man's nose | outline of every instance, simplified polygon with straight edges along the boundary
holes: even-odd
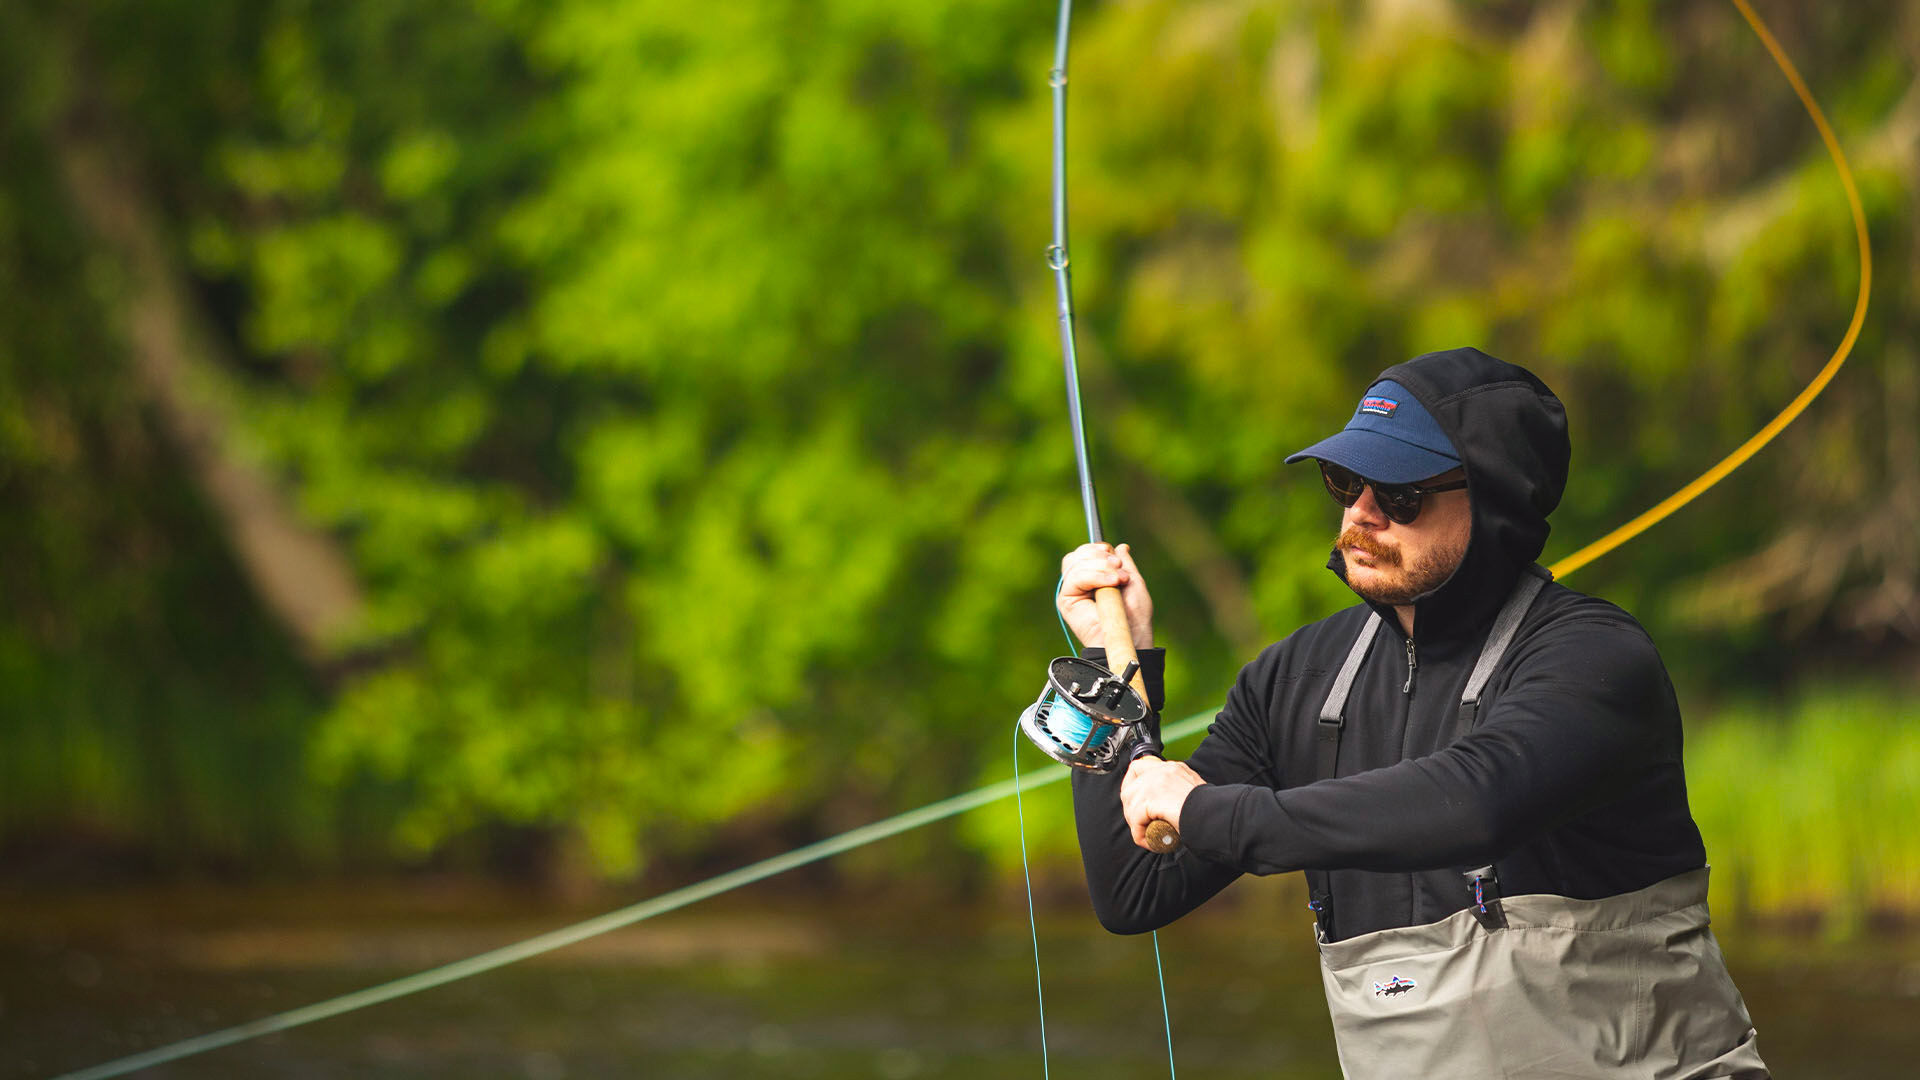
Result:
[[[1347,512],[1349,524],[1356,524],[1374,528],[1384,528],[1391,524],[1375,498],[1372,485],[1368,483],[1363,489],[1361,495]]]

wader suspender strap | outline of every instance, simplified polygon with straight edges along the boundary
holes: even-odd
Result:
[[[1552,574],[1536,564],[1528,568],[1497,615],[1488,638],[1470,676],[1460,704],[1455,739],[1471,730],[1477,718],[1480,696],[1511,643],[1527,610]],[[1344,709],[1360,667],[1375,640],[1382,617],[1372,612],[1336,677],[1318,717],[1315,779],[1331,779],[1337,775],[1337,756],[1344,723]],[[1484,926],[1491,930],[1505,925],[1499,903],[1498,877],[1492,864],[1463,873],[1474,896],[1473,911]],[[1310,870],[1305,872],[1309,890],[1309,906],[1315,913],[1322,941],[1335,940],[1327,872]]]
[[[1528,568],[1497,616],[1487,642],[1477,660],[1461,699],[1454,738],[1458,739],[1471,731],[1476,721],[1481,694],[1512,641],[1531,603],[1547,582],[1548,572],[1536,565]],[[1483,928],[1490,931],[1505,928],[1506,920],[1500,901],[1499,879],[1494,864],[1461,872],[1473,901],[1470,909]]]
[[[1476,720],[1479,701],[1484,688],[1510,645],[1529,606],[1547,582],[1545,569],[1536,565],[1529,567],[1496,618],[1488,639],[1475,665],[1462,696],[1456,738],[1471,730]]]
[[[1344,708],[1359,669],[1370,649],[1382,620],[1378,612],[1370,614],[1336,677],[1329,694],[1318,716],[1318,734],[1316,756],[1316,779],[1333,778],[1336,774],[1337,754],[1344,721]]]
[[[1329,779],[1337,775],[1337,756],[1344,723],[1344,708],[1359,669],[1375,640],[1382,619],[1377,611],[1370,614],[1337,675],[1318,717],[1315,779]],[[1327,874],[1323,871],[1306,871],[1309,894],[1309,908],[1314,911],[1321,939],[1325,941],[1333,941],[1333,918]]]

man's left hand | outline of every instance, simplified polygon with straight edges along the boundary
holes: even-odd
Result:
[[[1145,754],[1131,763],[1123,782],[1120,795],[1123,812],[1136,845],[1156,853],[1161,850],[1147,841],[1146,832],[1147,824],[1154,819],[1165,820],[1177,830],[1180,826],[1180,815],[1188,794],[1192,789],[1206,782],[1184,762],[1168,761]]]

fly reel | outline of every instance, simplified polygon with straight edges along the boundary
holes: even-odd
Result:
[[[1079,657],[1059,657],[1049,663],[1047,683],[1038,700],[1020,715],[1020,728],[1042,751],[1063,764],[1097,773],[1108,773],[1128,762],[1128,751],[1150,737],[1141,727],[1152,715],[1148,704],[1130,684],[1140,665],[1131,658],[1119,676],[1101,664]]]
[[[1072,767],[1103,774],[1125,767],[1144,748],[1158,753],[1157,739],[1148,724],[1152,714],[1148,703],[1131,685],[1140,666],[1131,656],[1118,676],[1103,665],[1079,657],[1059,657],[1049,664],[1047,682],[1038,699],[1022,713],[1018,724],[1030,740],[1053,759]],[[1171,854],[1181,849],[1180,835],[1168,822],[1155,819],[1146,826],[1147,844],[1158,853]]]

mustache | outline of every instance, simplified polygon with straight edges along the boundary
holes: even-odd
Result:
[[[1369,556],[1386,566],[1401,566],[1402,556],[1398,547],[1391,547],[1382,542],[1371,533],[1356,526],[1348,525],[1339,535],[1335,546],[1341,549],[1355,549]]]

